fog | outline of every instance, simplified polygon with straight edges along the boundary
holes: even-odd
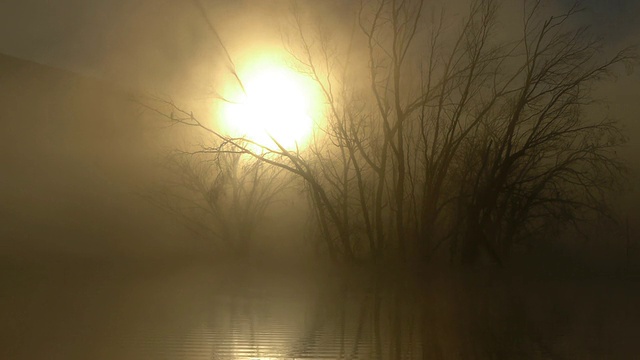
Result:
[[[201,242],[185,240],[180,224],[142,198],[150,189],[162,182],[164,157],[173,149],[198,143],[198,135],[179,129],[165,130],[166,123],[136,107],[130,99],[142,95],[167,96],[178,99],[202,116],[210,117],[214,94],[222,85],[225,67],[220,45],[208,30],[203,15],[194,4],[173,1],[101,2],[66,1],[53,3],[32,1],[3,4],[0,44],[3,61],[2,100],[7,112],[2,133],[11,176],[5,177],[2,191],[8,198],[4,212],[9,223],[22,225],[4,227],[9,243],[2,250],[7,253],[72,254],[83,257],[144,256],[150,253],[200,250]],[[259,51],[268,51],[282,45],[281,30],[291,22],[288,11],[292,5],[287,1],[264,2],[250,1],[244,3],[210,2],[205,7],[231,52],[241,64]],[[316,16],[339,20],[350,6],[337,2],[314,6],[312,12]],[[291,233],[286,227],[299,229],[301,224],[277,221],[280,232]]]
[[[8,216],[21,217],[16,213],[37,213],[44,218],[52,219],[40,201],[66,201],[77,183],[89,191],[78,196],[86,206],[98,208],[108,214],[130,211],[123,205],[114,205],[111,210],[102,209],[102,197],[131,201],[131,194],[142,192],[157,176],[153,169],[169,149],[192,142],[187,135],[161,131],[161,122],[140,116],[105,114],[125,106],[129,114],[137,112],[123,98],[131,94],[151,94],[178,98],[193,109],[200,108],[202,116],[208,117],[214,94],[225,78],[224,56],[216,39],[208,30],[203,16],[194,4],[174,1],[121,1],[103,2],[71,1],[48,2],[32,0],[4,4],[0,24],[0,52],[27,62],[43,64],[17,72],[19,60],[6,60],[2,86],[13,98],[4,97],[11,120],[4,120],[7,152],[13,169],[2,192],[14,197]],[[241,63],[256,53],[280,47],[291,24],[292,3],[287,1],[249,1],[229,2],[205,2],[205,8],[233,57]],[[634,119],[639,110],[635,95],[639,77],[637,71],[604,84],[598,93],[607,103],[611,116],[621,120],[629,141],[620,151],[630,164],[632,172],[631,195],[621,196],[621,204],[633,224],[639,216],[637,183],[638,167],[634,154],[640,153],[640,126]],[[586,10],[577,20],[589,24],[605,37],[609,48],[638,43],[640,31],[633,20],[638,5],[631,1],[604,2],[595,0],[585,3]],[[307,17],[332,29],[333,35],[351,31],[350,15],[356,5],[337,1],[319,3],[302,2],[297,5]],[[57,126],[45,122],[43,113],[27,115],[24,110],[36,108],[44,101],[65,119],[65,125]],[[97,111],[88,109],[101,101],[101,91],[115,91],[121,99],[110,100]],[[92,248],[80,240],[73,245],[58,244],[54,246],[71,250],[76,246],[86,250]],[[45,179],[36,174],[44,173],[56,168],[59,179]],[[24,143],[29,151],[14,152],[17,143]],[[567,2],[549,3],[550,8],[565,6]],[[23,198],[15,190],[16,183],[23,187]],[[106,235],[99,243],[117,241]],[[18,137],[10,132],[16,127],[22,131]],[[21,95],[13,90],[16,86],[27,93]],[[461,6],[450,11],[455,14],[465,8]],[[41,225],[59,220],[38,221]],[[96,118],[91,111],[105,119]]]
[[[386,198],[373,191],[384,147],[357,132],[333,134],[334,151],[326,143],[300,151],[274,151],[283,167],[268,167],[270,158],[243,146],[241,140],[215,137],[222,121],[218,112],[220,90],[237,80],[232,73],[262,54],[304,50],[295,29],[300,26],[315,47],[330,39],[332,55],[348,49],[354,65],[345,74],[344,104],[369,101],[370,48],[355,21],[360,1],[219,0],[179,1],[26,0],[0,4],[0,152],[0,262],[2,328],[2,358],[196,359],[285,358],[312,357],[365,359],[372,358],[628,358],[639,351],[635,342],[640,316],[635,306],[639,298],[640,252],[640,70],[637,57],[584,85],[592,91],[585,119],[616,118],[626,141],[614,150],[627,167],[621,187],[601,185],[611,212],[603,212],[582,223],[559,210],[555,215],[564,227],[552,225],[509,251],[499,245],[498,257],[479,239],[467,262],[463,240],[473,232],[472,206],[486,200],[478,192],[486,162],[498,148],[501,125],[478,127],[470,141],[463,143],[443,186],[443,215],[432,224],[433,243],[412,245],[425,217],[418,211],[420,174],[413,168],[427,165],[409,150],[404,158],[382,130],[358,124],[389,144],[389,167],[395,170],[406,157],[409,181],[398,191],[399,174],[379,175]],[[587,0],[585,10],[570,18],[570,27],[587,25],[603,46],[597,45],[595,60],[610,58],[619,49],[640,44],[640,3],[633,0]],[[434,23],[442,14],[444,46],[432,48],[445,53],[470,8],[468,0],[428,2],[422,15]],[[518,36],[523,17],[521,3],[503,1],[497,9],[495,43]],[[459,86],[439,104],[423,102],[429,116],[465,95]],[[570,0],[543,1],[541,14],[557,14],[572,6]],[[478,105],[463,116],[474,117],[486,100],[480,93],[491,87],[489,79],[472,96]],[[516,224],[504,220],[504,229],[537,225],[536,213]],[[499,119],[515,101],[507,99],[489,113]],[[430,148],[412,136],[418,132],[405,129],[417,153]],[[259,191],[270,192],[268,180],[284,187],[263,201]],[[496,242],[509,231],[486,226]],[[406,105],[383,92],[388,108]],[[415,38],[428,44],[430,33],[423,29]],[[188,171],[204,171],[193,184]],[[479,200],[461,201],[467,190]],[[357,106],[356,115],[370,111],[367,105]],[[332,165],[344,161],[344,176]],[[603,182],[623,179],[603,174]],[[478,220],[494,219],[478,210]],[[419,88],[410,83],[406,98]],[[194,118],[206,125],[194,126]]]

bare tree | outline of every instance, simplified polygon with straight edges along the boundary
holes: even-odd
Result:
[[[245,256],[256,248],[255,235],[256,230],[263,222],[265,214],[277,195],[290,183],[290,179],[277,168],[273,168],[256,159],[233,150],[228,143],[222,143],[214,147],[209,147],[190,152],[178,151],[170,156],[165,164],[174,178],[148,196],[152,202],[176,215],[192,232],[196,236],[218,250],[231,251],[234,255]]]
[[[589,91],[596,82],[611,74],[611,69],[615,64],[629,62],[634,59],[629,50],[622,51],[607,59],[602,59],[598,42],[590,38],[585,27],[574,29],[567,26],[568,20],[580,10],[575,6],[562,14],[542,19],[536,18],[539,1],[532,3],[533,8],[524,12],[523,37],[518,45],[524,51],[515,58],[521,64],[512,89],[492,117],[483,121],[482,130],[474,137],[477,166],[473,175],[466,179],[469,186],[464,195],[467,199],[466,232],[463,236],[462,257],[463,262],[475,262],[479,248],[485,248],[495,262],[501,263],[501,257],[508,255],[514,242],[519,238],[548,230],[548,224],[574,222],[588,211],[605,212],[606,191],[614,188],[624,171],[624,167],[615,156],[615,149],[625,141],[615,121],[585,112],[594,101]]]
[[[542,1],[523,1],[521,33],[510,30],[508,37],[499,26],[501,11],[495,0],[473,0],[463,18],[448,17],[445,10],[423,0],[364,0],[354,15],[353,31],[346,42],[336,41],[321,26],[310,30],[302,13],[293,11],[293,28],[287,48],[298,70],[313,78],[322,92],[326,106],[324,117],[307,148],[290,150],[273,139],[274,145],[259,144],[248,139],[229,137],[209,127],[171,101],[159,112],[174,122],[203,129],[225,147],[203,147],[198,153],[248,155],[263,166],[276,168],[303,180],[328,252],[333,258],[346,260],[369,259],[375,262],[429,259],[447,246],[451,260],[474,264],[483,250],[495,263],[502,263],[517,243],[548,230],[550,226],[573,223],[589,211],[602,212],[605,208],[607,190],[615,186],[625,167],[615,157],[615,150],[624,140],[615,121],[585,112],[597,105],[589,90],[610,75],[617,64],[632,64],[636,58],[628,48],[608,57],[601,50],[602,44],[590,36],[586,28],[574,28],[570,21],[580,10],[575,6],[556,16],[544,16]],[[225,49],[234,78],[244,88]]]

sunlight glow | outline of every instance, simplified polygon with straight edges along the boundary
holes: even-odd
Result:
[[[265,146],[276,147],[274,140],[284,147],[289,150],[304,147],[312,132],[314,124],[313,117],[318,104],[318,96],[311,79],[289,68],[282,62],[277,61],[272,58],[268,58],[254,61],[248,66],[239,69],[238,73],[246,92],[243,92],[235,79],[229,82],[224,95],[229,102],[224,103],[221,109],[221,114],[226,132],[232,136],[241,136]]]

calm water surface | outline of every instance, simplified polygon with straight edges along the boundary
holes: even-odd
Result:
[[[47,267],[9,270],[3,272],[1,348],[0,359],[401,359],[626,358],[640,349],[636,343],[640,332],[640,297],[633,285],[604,282],[577,283],[545,280],[538,282],[492,276],[451,276],[431,277],[419,283],[396,279],[374,280],[361,276],[334,271],[325,274],[304,276],[292,271],[270,272],[190,266],[167,268],[155,266],[146,269],[124,270],[116,268],[86,271],[81,268],[52,269]]]

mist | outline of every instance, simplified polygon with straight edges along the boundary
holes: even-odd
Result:
[[[588,0],[573,8],[573,1],[320,1],[129,1],[29,0],[0,5],[0,146],[3,168],[0,172],[0,264],[2,358],[194,359],[387,358],[631,358],[638,350],[640,251],[640,114],[638,56],[640,2]],[[256,61],[266,55],[316,84],[313,124],[306,138],[277,142],[283,134],[269,134],[258,140],[248,135],[224,133],[231,123],[224,108],[249,99]],[[265,121],[279,118],[260,109],[246,112]],[[271,83],[274,96],[282,92],[278,81]],[[543,51],[530,44],[540,35]]]

